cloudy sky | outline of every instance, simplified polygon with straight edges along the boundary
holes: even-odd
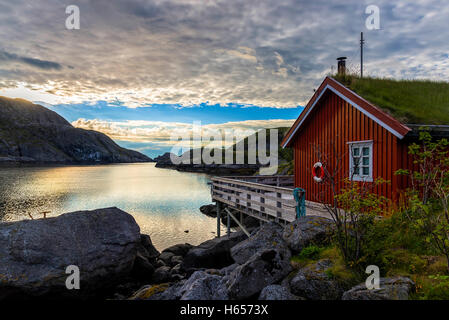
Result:
[[[154,156],[167,148],[166,131],[198,120],[209,126],[232,126],[236,128],[287,126],[297,117],[317,86],[336,63],[335,57],[347,55],[351,69],[359,69],[359,54],[358,39],[362,30],[365,34],[365,73],[374,76],[401,78],[428,78],[447,81],[449,77],[449,4],[444,0],[391,0],[387,1],[333,0],[253,0],[126,0],[29,0],[0,0],[0,95],[25,98],[42,104],[58,112],[77,126],[101,130],[123,144]],[[380,30],[367,30],[364,23],[368,16],[364,10],[370,4],[380,8]],[[68,5],[77,5],[80,10],[80,30],[68,30],[65,23],[68,16],[65,11]]]

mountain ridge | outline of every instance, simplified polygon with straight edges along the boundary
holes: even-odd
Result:
[[[100,132],[73,127],[69,122],[55,112],[42,106],[23,99],[16,99],[0,96],[0,163],[49,163],[72,164],[87,163],[116,163],[149,162],[154,160],[136,151],[123,148],[117,145],[111,138]]]

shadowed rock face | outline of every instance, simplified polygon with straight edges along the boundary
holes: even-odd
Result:
[[[140,229],[132,216],[116,208],[109,208],[90,211],[82,211],[69,213],[53,218],[5,223],[0,223],[0,299],[7,298],[41,297],[60,298],[67,297],[78,298],[84,298],[118,282],[121,278],[130,274],[133,268],[136,257],[141,245]],[[65,285],[68,276],[65,272],[68,265],[75,265],[79,267],[81,283],[80,290],[68,290]]]
[[[327,218],[315,216],[304,216],[297,219],[285,227],[283,234],[283,238],[293,252],[299,253],[301,250],[310,245],[324,245],[330,242],[330,240],[335,228],[332,220]]]
[[[290,286],[292,293],[298,296],[303,297],[309,300],[339,300],[341,297],[345,289],[337,280],[329,276],[325,271],[332,266],[331,260],[321,260],[316,263],[305,267],[299,270],[297,274],[290,280]]]
[[[264,251],[259,251],[255,254],[244,264],[237,267],[229,276],[227,284],[230,298],[239,300],[249,298],[260,292],[264,288],[269,285],[278,282],[289,274],[292,269],[289,261],[289,257],[285,256],[285,253],[276,249],[269,249]]]
[[[277,249],[285,255],[286,259],[290,259],[291,255],[286,242],[282,238],[282,234],[283,228],[274,222],[270,222],[263,225],[255,234],[234,246],[231,250],[231,255],[234,261],[240,264],[244,264],[255,254],[260,251],[263,251],[269,249]]]
[[[232,247],[243,240],[247,237],[242,231],[232,233],[229,237],[227,235],[219,238],[215,238],[204,242],[198,246],[191,248],[184,258],[182,266],[185,270],[201,267],[204,268],[221,268],[230,265],[234,262],[230,253]]]
[[[104,163],[127,162],[147,162],[152,160],[141,153],[120,147],[108,137],[102,133],[90,130],[75,128],[63,118],[56,113],[43,107],[21,99],[11,99],[0,96],[0,163]]]

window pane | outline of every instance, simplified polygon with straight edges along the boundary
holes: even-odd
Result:
[[[369,154],[369,147],[363,147],[362,151],[364,156],[368,156]]]
[[[368,176],[369,174],[369,167],[363,167],[363,172],[362,170],[363,174],[363,175]]]
[[[368,166],[369,164],[369,157],[363,157],[362,165],[363,163],[363,165]]]
[[[353,154],[354,156],[358,156],[360,154],[360,150],[357,146],[357,148],[353,148]]]
[[[353,163],[354,167],[358,166],[360,162],[360,158],[358,158],[354,157],[353,159]]]
[[[354,168],[354,174],[359,175],[360,171],[358,167],[356,168]]]

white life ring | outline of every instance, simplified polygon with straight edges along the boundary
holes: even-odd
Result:
[[[321,162],[316,162],[313,167],[312,172],[314,181],[318,183],[322,182],[324,178],[324,174],[323,165]],[[319,174],[317,174],[317,168],[320,168],[320,170]]]

